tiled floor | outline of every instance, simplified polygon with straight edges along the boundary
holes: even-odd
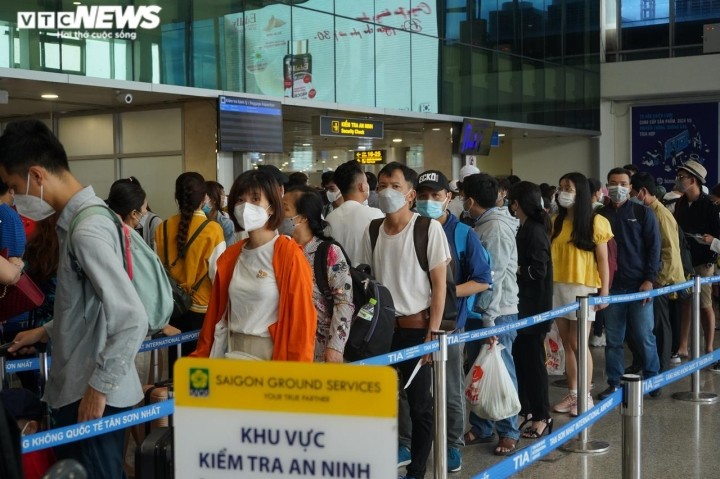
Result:
[[[671,398],[673,392],[690,391],[690,376],[667,386],[658,400],[644,396],[644,415],[642,419],[642,448],[641,457],[643,478],[720,478],[720,401],[713,404],[701,404],[679,401]],[[521,478],[533,478],[572,479],[622,478],[621,416],[618,408],[601,418],[589,431],[589,438],[608,442],[611,446],[607,453],[596,455],[569,453],[557,450],[515,476]],[[492,455],[494,444],[467,446],[463,450],[463,468],[459,473],[447,475],[452,479],[471,478],[503,459]],[[602,348],[591,348],[595,362],[594,381],[596,385],[593,395],[607,387],[603,376],[604,352]],[[700,391],[720,393],[720,375],[703,370],[700,375],[701,382]],[[562,399],[567,390],[550,386],[550,404]],[[553,414],[557,429],[572,419],[566,414]],[[529,446],[533,440],[521,440],[519,447]],[[552,376],[551,384],[560,377]],[[430,468],[427,477],[433,477]]]

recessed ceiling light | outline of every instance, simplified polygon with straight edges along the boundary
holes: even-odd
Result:
[[[73,5],[81,5],[81,2],[77,1],[75,1],[74,0]]]
[[[295,161],[295,159],[291,159],[291,163],[294,163]]]
[[[505,133],[499,133],[498,135],[499,137],[503,137],[506,136]]]
[[[47,93],[41,95],[41,98],[46,99],[57,99],[58,97],[58,95],[57,94]]]
[[[262,162],[263,160],[264,159],[260,158],[256,160],[259,162]]]
[[[355,150],[350,149],[346,150],[349,152],[353,152]]]
[[[361,150],[366,150],[366,147],[364,146],[359,146],[358,149]]]
[[[338,157],[339,156],[335,155],[334,154],[333,159],[338,159]]]
[[[308,147],[312,145],[309,143],[303,143],[302,146],[304,147]]]
[[[439,131],[442,129],[440,128],[432,128],[432,131]]]
[[[324,160],[322,160],[322,163],[324,164],[327,162]]]
[[[402,142],[403,141],[402,138],[394,138],[392,141],[396,143]]]

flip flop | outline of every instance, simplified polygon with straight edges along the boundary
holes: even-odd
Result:
[[[497,445],[494,450],[494,454],[498,456],[507,456],[512,454],[516,451],[517,445],[519,441],[511,438],[505,437],[501,437]]]
[[[476,435],[471,429],[470,431],[466,432],[464,436],[464,441],[466,446],[471,445],[489,443],[494,441],[495,435],[494,433],[489,436],[485,437],[481,437]]]

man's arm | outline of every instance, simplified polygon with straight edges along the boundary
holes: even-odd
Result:
[[[500,283],[508,268],[511,258],[509,253],[504,246],[504,242],[509,240],[504,238],[501,231],[502,227],[499,222],[495,222],[492,228],[486,228],[480,238],[482,243],[489,253],[493,263],[494,279],[494,283]],[[494,288],[491,301],[486,311],[483,315],[482,321],[484,327],[490,327],[495,325],[494,321],[500,314],[500,304],[502,296],[502,292],[498,288]],[[512,240],[514,246],[514,237]]]

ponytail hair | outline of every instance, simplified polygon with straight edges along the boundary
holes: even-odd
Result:
[[[206,185],[203,176],[196,172],[187,172],[182,174],[176,179],[175,190],[175,198],[179,206],[180,218],[176,240],[178,252],[180,252],[185,245],[188,238],[189,229],[193,214],[200,206],[204,200],[206,193]]]
[[[547,235],[550,235],[552,228],[550,217],[543,206],[543,202],[540,187],[537,185],[528,181],[521,181],[511,186],[507,196],[510,203],[517,201],[520,208],[530,220],[542,225]]]
[[[333,241],[333,238],[325,235],[324,230],[327,224],[322,217],[323,202],[322,198],[315,188],[307,186],[296,186],[289,189],[285,194],[293,193],[297,193],[295,204],[296,213],[304,217],[308,220],[308,225],[313,235],[325,241]]]

